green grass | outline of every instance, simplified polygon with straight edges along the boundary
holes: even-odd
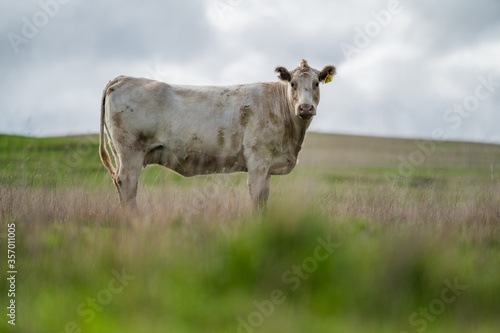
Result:
[[[99,160],[97,136],[35,139],[0,135],[0,214],[1,270],[6,273],[7,224],[16,223],[16,262],[18,271],[16,289],[17,318],[15,328],[8,324],[5,314],[0,322],[0,331],[34,332],[189,332],[496,332],[500,324],[500,232],[500,150],[500,146],[463,143],[436,143],[435,151],[409,172],[400,173],[400,161],[419,149],[415,141],[316,134],[307,136],[298,167],[287,177],[273,177],[268,213],[264,215],[252,214],[243,174],[183,178],[165,169],[151,166],[143,170],[139,192],[140,217],[130,216],[120,211],[112,182]],[[0,291],[5,297],[8,289],[7,279],[1,278]],[[129,277],[121,284],[115,277],[122,273]],[[391,182],[387,174],[403,176]],[[455,294],[448,286],[459,284]],[[5,307],[8,298],[1,297]]]

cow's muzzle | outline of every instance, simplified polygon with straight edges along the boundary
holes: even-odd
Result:
[[[307,120],[311,118],[316,115],[316,110],[314,106],[310,104],[302,104],[298,106],[297,112],[298,116],[304,120]]]

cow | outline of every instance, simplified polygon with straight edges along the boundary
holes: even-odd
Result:
[[[305,59],[291,72],[284,67],[276,67],[279,81],[227,86],[194,86],[170,84],[143,78],[120,76],[107,83],[102,95],[100,129],[100,157],[115,185],[122,206],[137,210],[136,197],[141,168],[154,163],[166,167],[185,177],[206,174],[248,172],[247,182],[251,199],[257,211],[264,209],[268,200],[271,175],[287,175],[294,169],[307,130],[316,111],[320,98],[319,83],[328,83],[336,73],[336,67],[328,65],[319,71],[310,67]],[[114,167],[106,148],[104,129],[114,158]]]

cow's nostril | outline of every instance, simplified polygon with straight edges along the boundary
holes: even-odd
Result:
[[[297,110],[297,115],[304,120],[308,120],[309,119],[316,114],[314,105],[309,104],[300,104]]]
[[[303,104],[299,106],[299,110],[303,112],[309,112],[314,109],[313,105],[309,104]]]

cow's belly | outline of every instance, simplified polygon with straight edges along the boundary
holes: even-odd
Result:
[[[147,153],[145,158],[144,165],[152,164],[156,164],[164,166],[184,176],[188,177],[198,175],[220,173],[229,173],[247,171],[247,169],[243,155],[239,154],[224,156],[217,156],[203,152],[191,150],[173,151],[166,147],[162,145],[156,147]]]

